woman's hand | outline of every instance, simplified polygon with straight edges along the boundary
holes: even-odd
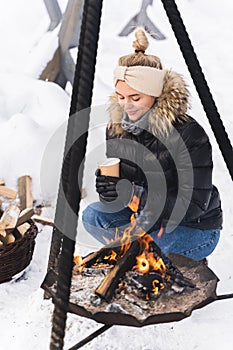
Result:
[[[142,185],[135,184],[126,179],[118,178],[119,177],[104,176],[100,174],[100,169],[97,169],[95,173],[96,177],[96,190],[99,195],[100,200],[104,203],[109,203],[115,201],[115,200],[124,207],[129,206],[130,209],[135,212],[139,212],[143,208],[145,204],[147,195],[145,190]],[[135,208],[135,195],[138,200],[136,200],[137,203]]]
[[[116,177],[104,176],[100,174],[100,169],[97,169],[95,173],[96,177],[96,190],[99,195],[100,199],[101,199],[107,202],[111,202],[115,200],[118,196],[117,189],[116,191],[116,186],[120,179],[121,178]]]

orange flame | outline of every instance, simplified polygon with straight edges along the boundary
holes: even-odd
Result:
[[[75,264],[80,265],[81,265],[82,261],[83,260],[81,256],[74,256],[73,260]]]
[[[150,264],[145,254],[146,253],[142,253],[141,255],[136,257],[137,263],[136,267],[138,271],[142,273],[146,273],[149,272],[150,268]]]
[[[74,256],[73,261],[75,263],[74,270],[80,272],[82,272],[84,268],[85,267],[80,265],[82,265],[82,262],[83,260],[81,256]]]
[[[164,229],[165,228],[161,225],[160,229],[157,235],[158,238],[160,239],[163,233]]]
[[[135,195],[134,195],[131,201],[128,205],[128,206],[132,211],[136,213],[138,210],[140,201],[139,197],[138,197]]]
[[[150,271],[159,271],[163,275],[166,271],[166,267],[161,257],[155,257],[153,252],[149,252],[149,243],[154,240],[152,238],[149,234],[144,234],[140,241],[141,241],[141,245],[143,245],[143,253],[139,256],[136,258],[137,262],[137,264],[135,267],[138,271],[142,273],[146,273]]]
[[[132,214],[130,220],[130,224],[124,231],[123,236],[120,241],[121,241],[121,249],[120,254],[121,256],[124,255],[129,248],[132,242],[131,235],[132,232],[135,227],[136,223],[136,218],[135,220],[134,214]]]
[[[104,257],[104,260],[117,261],[117,253],[113,250],[112,250],[110,255]]]

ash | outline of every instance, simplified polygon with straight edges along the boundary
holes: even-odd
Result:
[[[93,315],[98,312],[127,314],[136,317],[139,321],[143,321],[150,316],[164,314],[177,313],[184,313],[189,315],[195,307],[211,296],[216,288],[216,278],[210,269],[201,263],[193,262],[193,266],[177,266],[183,275],[185,277],[191,280],[195,284],[195,288],[185,287],[181,287],[175,283],[171,288],[165,288],[160,290],[159,294],[153,296],[150,294],[149,300],[139,281],[138,274],[132,271],[127,272],[110,303],[107,302],[95,294],[96,289],[108,273],[109,268],[87,268],[81,273],[73,272],[70,298],[70,302],[83,308]]]

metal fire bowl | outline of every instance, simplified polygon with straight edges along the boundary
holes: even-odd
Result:
[[[172,322],[181,320],[191,315],[192,311],[196,309],[201,308],[217,299],[216,291],[218,278],[203,262],[197,262],[191,259],[175,254],[167,255],[183,274],[186,277],[192,279],[197,286],[194,288],[187,288],[181,293],[176,293],[172,294],[167,293],[163,293],[156,299],[152,301],[142,303],[142,309],[131,305],[123,298],[115,300],[115,296],[111,303],[104,302],[97,306],[93,306],[84,299],[80,303],[80,291],[85,289],[77,288],[80,283],[73,274],[72,283],[77,287],[71,289],[70,301],[68,311],[77,315],[92,319],[100,323],[107,325],[122,325],[138,327],[154,324]],[[54,299],[56,292],[55,288],[57,276],[54,272],[50,271],[47,275],[41,287],[49,292]],[[120,305],[120,309],[115,308],[112,313],[111,305]],[[89,291],[94,293],[95,287],[92,292],[90,287]],[[147,305],[146,309],[143,307]]]

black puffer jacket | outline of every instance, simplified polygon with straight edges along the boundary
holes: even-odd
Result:
[[[213,166],[211,146],[208,137],[202,127],[192,118],[186,115],[188,94],[183,80],[177,73],[168,71],[166,75],[163,92],[158,102],[151,112],[149,122],[148,130],[144,130],[140,135],[136,136],[121,129],[122,110],[113,95],[110,108],[110,122],[107,129],[107,157],[117,157],[121,159],[121,177],[136,182],[143,182],[145,188],[148,192],[148,198],[145,210],[153,208],[154,218],[154,228],[158,228],[162,225],[180,225],[203,229],[220,229],[222,225],[222,210],[218,191],[212,183],[212,170]]]

